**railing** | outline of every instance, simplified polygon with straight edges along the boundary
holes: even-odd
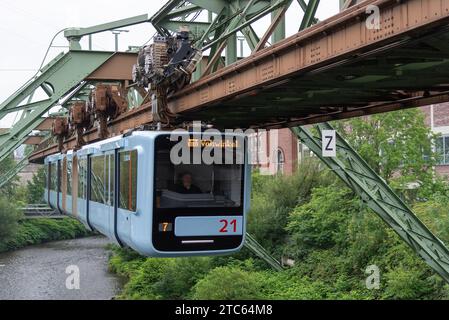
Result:
[[[26,207],[21,208],[22,211],[26,219],[31,218],[40,218],[38,217],[47,218],[60,218],[64,216],[59,213],[59,212],[50,207],[46,204],[31,204]]]

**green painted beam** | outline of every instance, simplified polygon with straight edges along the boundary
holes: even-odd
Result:
[[[286,35],[286,24],[285,15],[278,24],[273,33],[271,38],[272,44],[274,44],[285,39]],[[272,12],[271,14],[271,18],[272,22],[276,17],[277,16],[279,11],[283,11],[284,7],[282,7],[277,10]],[[289,2],[284,5],[288,7],[289,7],[291,3],[291,1],[289,1]],[[273,5],[277,1],[273,0],[272,0]]]
[[[337,132],[337,158],[322,157],[322,139],[321,134],[322,130],[333,130],[330,124],[325,123],[316,126],[319,136],[315,136],[308,130],[302,127],[292,128],[293,133],[306,145],[350,188],[359,196],[366,205],[370,208],[406,242],[414,252],[418,254],[426,263],[449,284],[449,251],[442,241],[431,232],[419,219],[407,205],[388,185],[344,139]]]
[[[209,48],[217,42],[222,42],[220,41],[225,40],[229,37],[235,33],[240,31],[245,28],[249,26],[253,23],[259,20],[285,4],[288,0],[278,0],[278,1],[259,13],[253,17],[245,21],[233,28],[230,28],[230,30],[224,34],[218,39],[207,44],[203,47],[203,49],[207,49]]]
[[[245,246],[247,248],[251,251],[257,256],[261,259],[263,260],[269,265],[276,271],[282,271],[283,267],[281,263],[268,252],[263,246],[258,243],[254,237],[253,237],[248,233],[246,233]]]
[[[221,0],[188,0],[189,3],[193,4],[205,9],[206,10],[217,14],[221,12],[224,8],[228,6],[228,5],[227,1]]]
[[[189,27],[189,31],[193,34],[195,38],[200,38],[209,28],[210,24],[206,22],[189,22],[185,21],[167,20],[162,20],[159,24],[159,26],[164,28],[172,32],[177,32],[179,31],[181,27],[187,26]]]
[[[223,42],[227,42],[225,57],[225,64],[229,65],[237,60],[236,36],[240,32],[244,37],[247,45],[253,51],[261,40],[252,25],[270,14],[272,18],[277,16],[278,12],[291,5],[293,0],[189,0],[185,1],[179,0],[171,0],[166,3],[163,8],[150,19],[157,31],[165,35],[178,31],[181,26],[188,26],[194,38],[196,47],[205,51],[210,50],[209,56],[213,57],[218,48],[223,49]],[[320,0],[311,0],[307,3],[303,0],[297,0],[304,14],[304,18],[301,24],[303,28],[317,22],[315,16]],[[283,17],[272,34],[272,44],[286,38],[285,27],[285,17]],[[186,22],[186,15],[204,10],[208,13],[209,21],[205,22],[199,18]],[[198,67],[193,79],[196,80],[201,77],[204,68]],[[222,59],[218,59],[212,69],[213,73]]]
[[[309,2],[305,10],[304,16],[301,23],[299,31],[301,31],[309,27],[313,24],[315,23],[315,15],[317,11],[318,7],[320,3],[320,0],[309,0]]]
[[[178,18],[178,17],[186,15],[202,10],[204,9],[196,5],[187,5],[187,6],[180,7],[182,8],[172,10],[170,13],[165,15],[164,20],[168,20]]]
[[[65,31],[64,35],[69,41],[71,50],[80,50],[81,48],[79,44],[80,39],[85,36],[112,30],[135,25],[147,22],[150,22],[149,16],[147,14],[132,17],[94,26],[85,28],[70,28]]]
[[[28,83],[2,104],[0,106],[1,119],[8,114],[16,111],[21,108],[22,101],[26,101],[43,83],[49,84],[54,90],[52,96],[47,100],[24,106],[28,111],[25,117],[12,126],[6,135],[0,136],[0,162],[22,144],[29,134],[45,120],[44,115],[63,98],[73,90],[89,75],[112,57],[113,53],[107,52],[83,51],[70,51],[53,62],[52,61],[50,66],[43,69],[44,71],[32,81]]]

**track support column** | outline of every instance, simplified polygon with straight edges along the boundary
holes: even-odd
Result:
[[[302,127],[292,128],[293,133],[305,144],[332,170],[359,196],[365,204],[369,207],[403,239],[427,264],[449,284],[449,251],[442,241],[433,234],[419,219],[406,204],[388,185],[337,132],[336,138],[337,148],[337,158],[322,157],[322,139],[321,134],[322,130],[334,130],[330,124],[325,123],[316,126],[319,135],[315,136],[308,130]]]

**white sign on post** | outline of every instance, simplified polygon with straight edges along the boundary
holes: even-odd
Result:
[[[323,140],[322,147],[322,153],[323,157],[336,157],[336,131],[334,130],[323,130],[322,133],[322,142]]]

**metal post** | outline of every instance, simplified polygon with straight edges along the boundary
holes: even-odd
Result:
[[[237,36],[234,34],[229,37],[227,41],[226,52],[226,65],[229,65],[237,61]]]
[[[276,43],[286,38],[286,22],[285,17],[283,17],[278,24],[273,33],[271,41],[272,41],[272,44]],[[272,23],[277,17],[278,10],[282,10],[282,8],[272,12],[271,15]],[[278,1],[272,0],[272,3],[276,3]]]

